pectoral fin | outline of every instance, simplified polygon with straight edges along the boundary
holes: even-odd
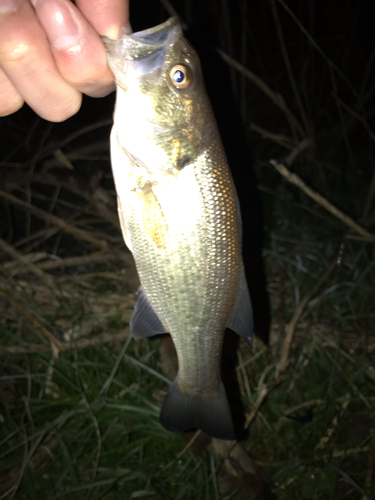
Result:
[[[121,199],[120,196],[117,196],[118,213],[119,217],[120,225],[125,243],[129,250],[132,251],[131,242],[130,244],[130,239],[128,236],[124,215],[124,210],[121,203]]]
[[[149,189],[140,195],[143,201],[142,222],[143,227],[146,233],[159,250],[164,250],[167,246],[169,235],[168,227],[161,207],[159,202],[152,189]]]
[[[138,300],[136,303],[133,314],[130,321],[130,327],[133,337],[136,339],[153,336],[153,335],[167,333],[165,328],[152,307],[151,303],[149,300],[142,287],[140,287],[138,291],[140,295]]]
[[[228,327],[242,337],[247,342],[250,347],[252,347],[253,321],[253,315],[251,301],[245,275],[244,268],[242,267],[240,282],[240,287],[235,306],[234,311],[230,320]]]

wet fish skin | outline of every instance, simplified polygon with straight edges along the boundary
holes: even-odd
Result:
[[[252,311],[241,258],[241,224],[237,197],[211,107],[205,91],[198,56],[183,36],[178,19],[172,18],[164,24],[129,37],[124,35],[116,42],[106,44],[109,63],[115,76],[117,87],[117,98],[111,140],[111,158],[118,199],[119,216],[125,241],[134,256],[142,287],[131,322],[131,329],[135,337],[143,337],[165,332],[170,332],[177,351],[179,367],[178,375],[167,396],[161,412],[161,422],[168,430],[179,431],[197,427],[214,436],[225,439],[234,439],[234,431],[230,411],[220,374],[220,363],[224,331],[228,325],[251,344],[252,330]],[[191,84],[185,89],[176,88],[171,79],[171,69],[181,64],[191,76]]]

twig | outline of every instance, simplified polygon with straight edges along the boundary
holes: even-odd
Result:
[[[202,429],[198,429],[193,436],[186,445],[181,452],[180,451],[176,457],[175,461],[179,460],[191,447],[196,440],[200,435],[202,431],[200,430]]]
[[[100,175],[96,175],[89,178],[79,174],[69,172],[65,169],[59,169],[58,173],[47,172],[39,174],[35,174],[28,179],[22,179],[24,182],[39,183],[63,187],[73,192],[86,199],[91,205],[95,206],[95,210],[104,218],[112,223],[114,227],[119,228],[119,222],[116,207],[115,196],[111,196],[108,192],[99,185]],[[12,178],[12,183],[17,184],[17,179]]]
[[[307,38],[312,45],[317,51],[324,59],[330,67],[336,71],[346,83],[357,99],[359,103],[362,110],[363,110],[362,102],[358,93],[354,87],[350,82],[345,75],[337,65],[331,61],[325,53],[307,30],[301,23],[292,11],[286,4],[283,0],[277,0],[283,7]]]
[[[224,61],[246,77],[256,85],[280,110],[284,112],[291,126],[292,130],[296,129],[301,137],[306,136],[302,128],[297,119],[289,109],[280,95],[276,94],[265,82],[252,72],[220,49],[216,48],[217,51]]]
[[[58,217],[48,213],[41,209],[36,207],[30,203],[24,201],[4,191],[0,191],[0,197],[9,201],[14,204],[21,206],[33,213],[38,217],[47,221],[57,226],[66,232],[66,233],[74,235],[77,238],[103,248],[103,249],[107,249],[107,241],[96,238],[89,233],[83,230],[70,225],[62,219]]]
[[[259,393],[258,397],[252,409],[251,413],[247,416],[244,427],[245,429],[249,427],[251,423],[257,414],[264,401],[270,392],[283,381],[286,377],[284,375],[279,377],[268,385],[267,386],[263,386]]]
[[[327,222],[331,225],[338,225],[337,221],[328,215],[319,211],[315,210],[312,208],[302,203],[298,203],[285,196],[280,195],[278,192],[274,191],[263,185],[258,184],[256,189],[267,193],[282,200],[287,203],[300,208],[312,214],[316,217],[320,218]],[[270,236],[273,239],[279,239],[282,237],[274,235],[272,232]],[[364,237],[355,235],[362,240]],[[367,238],[364,239],[367,241]]]
[[[226,441],[214,438],[213,437],[212,444],[215,452],[220,458],[224,459],[224,463],[229,473],[234,476],[238,476],[239,471],[254,475],[259,474],[259,468],[253,459],[251,458],[237,441]]]
[[[40,242],[46,240],[61,230],[55,227],[50,228],[46,229],[45,228],[30,235],[30,236],[22,238],[13,244],[15,248],[17,248],[25,244],[29,244],[27,246],[29,251],[36,247],[40,245]],[[33,244],[30,243],[33,242]]]
[[[324,435],[319,441],[319,443],[315,446],[314,451],[316,451],[325,447],[329,441],[337,427],[339,422],[339,417],[342,418],[342,417],[348,406],[350,402],[350,398],[348,394],[348,398],[342,402],[340,414],[338,417],[336,414],[334,417],[329,428],[326,431]]]
[[[375,133],[373,132],[366,119],[357,112],[354,110],[347,104],[334,92],[331,92],[332,96],[336,99],[341,106],[359,121],[360,121],[365,128],[369,135],[371,139],[375,142]]]
[[[50,288],[53,284],[53,278],[49,275],[43,272],[44,271],[33,263],[28,260],[26,256],[23,255],[17,250],[6,242],[0,237],[0,249],[2,250],[18,261],[22,263],[27,269],[27,270],[31,272],[45,283]]]
[[[348,135],[347,126],[344,117],[343,112],[340,106],[338,101],[336,99],[336,103],[338,111],[342,132],[344,139],[346,148],[350,162],[354,170],[356,170],[356,164],[352,149]],[[338,89],[336,80],[335,75],[333,69],[329,67],[330,74],[335,95],[338,93]]]
[[[199,436],[200,436],[202,432],[199,428],[193,436],[186,445],[180,453],[172,460],[158,472],[163,472],[172,466],[184,455],[186,451],[188,451]]]
[[[110,126],[114,123],[112,119],[104,119],[106,120],[99,121],[95,123],[85,126],[75,131],[70,135],[58,142],[58,144],[54,143],[49,144],[45,147],[40,156],[39,159],[42,160],[47,157],[54,154],[55,151],[58,147],[61,151],[62,148],[71,142],[84,135],[100,128]]]
[[[335,257],[313,288],[304,296],[299,305],[294,312],[290,321],[286,328],[286,334],[281,347],[280,356],[279,360],[276,366],[276,377],[285,370],[288,363],[289,354],[291,343],[293,339],[295,329],[303,311],[311,298],[328,279],[331,274],[337,266],[337,257]]]
[[[74,170],[74,167],[70,161],[60,148],[59,148],[54,151],[53,155],[60,164],[64,167],[70,170]]]
[[[270,162],[278,171],[282,175],[290,182],[298,187],[333,215],[343,221],[347,225],[366,238],[367,241],[371,242],[375,242],[375,235],[371,233],[358,224],[350,217],[345,214],[321,195],[309,187],[299,176],[287,169],[285,165],[279,163],[275,160],[270,160]]]
[[[291,166],[300,154],[305,150],[312,145],[312,141],[310,138],[306,138],[300,142],[289,154],[285,159],[285,163],[289,166]]]
[[[104,334],[98,335],[92,338],[87,338],[81,339],[67,343],[60,343],[59,351],[67,351],[75,348],[80,349],[97,346],[98,345],[115,342],[122,342],[128,338],[130,334],[130,328],[126,327],[121,333],[111,334],[106,333]],[[51,352],[53,348],[49,345],[35,344],[23,344],[25,345],[7,346],[0,346],[0,355],[11,354],[29,354],[34,353]]]
[[[48,270],[59,268],[64,268],[73,266],[86,265],[92,263],[106,262],[114,260],[117,261],[119,260],[119,256],[115,253],[106,253],[101,251],[81,256],[69,257],[64,259],[56,258],[56,260],[52,260],[44,262],[42,262],[39,266],[41,269]],[[129,266],[134,264],[129,252]],[[126,252],[124,252],[126,255],[127,256]],[[124,255],[124,259],[126,258]]]
[[[287,136],[282,135],[273,133],[254,123],[250,123],[250,129],[256,132],[266,139],[269,139],[285,148],[292,149],[295,143],[295,141],[291,138]]]
[[[308,120],[301,100],[291,66],[285,43],[281,26],[277,10],[276,2],[275,0],[271,0],[271,7],[276,27],[277,34],[279,39],[280,46],[290,83],[293,90],[296,101],[298,107],[307,133],[309,133],[310,128]]]

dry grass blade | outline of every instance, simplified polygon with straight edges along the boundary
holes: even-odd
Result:
[[[39,174],[35,174],[29,178],[29,182],[37,182],[44,184],[65,188],[81,197],[85,198],[90,204],[94,206],[98,214],[110,222],[115,228],[120,228],[116,208],[116,201],[115,196],[110,193],[99,185],[100,175],[93,176],[88,178],[83,175],[60,170],[58,174],[50,172]],[[18,179],[13,176],[11,180],[16,187],[18,184]],[[28,179],[22,178],[23,183]]]
[[[253,459],[245,452],[240,443],[236,441],[225,441],[214,438],[212,442],[213,447],[218,456],[224,459],[227,470],[233,475],[237,475],[239,470],[248,473],[256,475],[260,471]]]
[[[288,149],[292,149],[295,145],[295,141],[291,138],[287,136],[282,135],[273,133],[254,123],[251,123],[250,126],[251,129],[261,135],[263,138],[268,139]]]
[[[277,94],[260,78],[251,71],[235,60],[219,48],[215,49],[227,64],[235,69],[251,81],[274,103],[285,115],[293,131],[297,131],[302,139],[305,135],[303,129],[296,118],[287,106],[281,96]]]
[[[365,229],[358,224],[350,217],[345,214],[321,195],[312,189],[297,175],[286,168],[286,166],[274,160],[270,160],[270,162],[276,169],[283,176],[290,182],[295,185],[322,206],[333,215],[339,219],[352,229],[353,229],[371,243],[375,242],[375,235]]]
[[[269,393],[274,389],[287,378],[285,375],[281,375],[273,381],[267,385],[262,385],[259,392],[258,391],[258,396],[256,401],[251,411],[247,417],[245,423],[244,427],[247,428],[249,427],[254,419]]]
[[[308,121],[306,113],[300,97],[295,78],[292,69],[285,43],[282,29],[277,11],[276,0],[271,0],[271,6],[272,12],[276,26],[277,33],[284,61],[289,79],[301,117],[304,124],[305,130],[305,134],[309,135],[310,125]]]
[[[22,264],[27,270],[32,272],[36,277],[40,279],[49,287],[53,286],[53,277],[43,272],[43,270],[38,266],[31,262],[23,255],[13,247],[6,242],[0,237],[0,250],[2,250]]]
[[[370,138],[375,142],[375,134],[372,130],[366,118],[354,110],[346,103],[336,94],[333,91],[332,94],[336,101],[362,124],[366,130]]]
[[[306,306],[311,299],[328,279],[337,266],[337,257],[335,257],[313,288],[305,295],[296,309],[291,319],[286,328],[286,334],[281,347],[280,357],[276,367],[276,377],[285,370],[288,364],[289,353],[295,329],[298,322]]]
[[[353,86],[339,67],[329,58],[327,56],[311,35],[301,23],[296,16],[283,0],[277,0],[283,7],[297,25],[301,31],[307,37],[309,41],[316,50],[324,59],[332,69],[336,71],[347,85],[356,97],[360,106],[362,111],[364,110],[359,94]]]
[[[65,268],[73,266],[85,265],[95,263],[107,262],[113,260],[118,260],[118,255],[101,251],[82,256],[72,257],[41,262],[39,266],[40,269],[49,270],[61,268]],[[129,264],[132,262],[129,258]]]
[[[130,329],[126,328],[123,332],[110,334],[109,333],[96,335],[96,337],[79,339],[73,342],[61,343],[56,338],[55,340],[59,344],[55,346],[61,351],[80,350],[85,348],[98,346],[102,344],[113,343],[120,343],[129,338],[130,333]],[[30,344],[22,344],[24,345],[0,346],[0,355],[11,354],[27,354],[48,352],[52,352],[52,346],[48,345]]]
[[[95,237],[86,231],[72,226],[62,219],[34,206],[30,203],[24,201],[7,192],[0,191],[0,197],[14,204],[24,208],[38,217],[51,223],[52,224],[57,226],[65,232],[74,236],[77,238],[107,250],[108,245],[106,241]]]

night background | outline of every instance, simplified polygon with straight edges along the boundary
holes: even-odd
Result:
[[[115,95],[100,99],[84,98],[81,110],[66,122],[55,124],[40,119],[27,105],[0,123],[0,499],[131,499],[149,497],[158,500],[375,499],[375,377],[374,354],[375,324],[375,120],[374,78],[375,4],[370,0],[354,0],[172,1],[130,1],[130,19],[134,32],[155,26],[175,13],[181,17],[188,38],[200,55],[204,76],[240,199],[243,227],[243,255],[254,312],[255,334],[253,350],[227,330],[222,367],[240,445],[234,446],[193,433],[171,434],[159,422],[160,407],[176,371],[176,360],[171,340],[159,336],[134,342],[129,334],[129,322],[137,296],[138,280],[131,254],[123,243],[118,220],[109,153],[109,139]]]

